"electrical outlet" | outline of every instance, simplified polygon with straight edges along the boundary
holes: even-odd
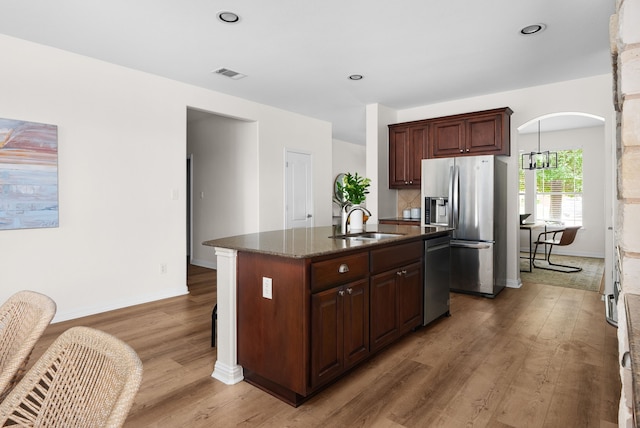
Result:
[[[160,266],[160,273],[162,274],[166,274],[167,272],[167,264],[165,263],[161,263]]]
[[[273,298],[272,293],[272,278],[264,277],[262,279],[262,292],[263,298],[271,299]]]

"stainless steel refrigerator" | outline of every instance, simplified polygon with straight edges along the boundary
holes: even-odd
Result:
[[[466,156],[452,158],[426,159],[422,161],[421,194],[423,203],[422,210],[423,214],[422,225],[447,225],[454,228],[451,244],[451,291],[479,294],[488,297],[495,297],[506,285],[506,202],[507,165],[494,156]]]

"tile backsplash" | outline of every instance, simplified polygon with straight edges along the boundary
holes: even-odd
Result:
[[[408,189],[406,190],[398,190],[398,195],[397,216],[402,218],[402,212],[404,209],[417,208],[421,208],[421,191],[418,189]]]

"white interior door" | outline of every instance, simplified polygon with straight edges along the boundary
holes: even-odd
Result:
[[[285,171],[285,228],[290,228],[313,227],[312,161],[311,154],[286,150]]]

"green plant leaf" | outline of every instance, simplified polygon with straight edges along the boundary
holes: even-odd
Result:
[[[366,196],[369,192],[368,188],[369,188],[371,181],[370,179],[360,176],[359,176],[357,172],[355,174],[347,173],[345,175],[342,183],[337,183],[338,191],[342,193],[344,196],[345,201],[355,205],[360,204],[366,200]]]

